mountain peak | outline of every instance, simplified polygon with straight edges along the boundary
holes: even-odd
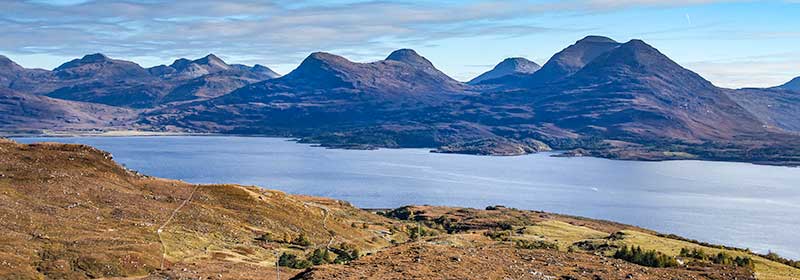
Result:
[[[83,56],[80,60],[80,62],[84,64],[95,63],[110,61],[111,59],[107,56],[101,53],[93,53],[95,54],[90,54]]]
[[[618,42],[610,38],[602,36],[594,35],[589,35],[578,41],[575,43],[618,43]]]
[[[587,36],[557,53],[538,71],[534,73],[529,82],[533,84],[546,83],[562,79],[575,73],[599,56],[612,50],[621,44],[607,37],[591,35]]]
[[[109,57],[103,54],[99,53],[90,54],[86,55],[79,59],[75,59],[65,63],[53,70],[62,70],[70,68],[78,67],[83,65],[99,63],[104,62],[108,62],[113,61]]]
[[[314,52],[307,57],[303,61],[298,68],[302,67],[304,65],[324,63],[325,64],[338,64],[351,62],[345,58],[341,56],[325,52]]]
[[[521,70],[530,71],[527,73],[531,73],[539,69],[540,67],[538,64],[525,58],[521,57],[511,57],[505,59],[497,65],[496,64],[495,69],[505,67],[512,67]]]
[[[512,57],[505,59],[494,67],[493,69],[482,74],[468,82],[470,84],[478,84],[484,81],[495,79],[506,76],[513,75],[521,75],[534,73],[542,67],[534,62],[521,57]]]
[[[194,60],[193,62],[200,65],[205,65],[209,67],[208,72],[215,72],[223,70],[227,70],[230,69],[230,65],[215,55],[213,54],[209,54],[204,57],[200,59]]]
[[[635,39],[627,42],[599,56],[573,75],[576,79],[584,81],[594,81],[598,83],[605,81],[622,79],[630,81],[638,81],[642,83],[652,82],[655,78],[685,90],[712,90],[716,87],[696,73],[684,68],[653,47],[641,40]]]
[[[433,64],[428,60],[422,56],[412,49],[399,49],[392,52],[385,60],[397,61],[407,63],[412,65],[425,67],[429,67],[433,68]]]
[[[227,65],[227,63],[223,61],[223,60],[212,53],[211,53],[200,59],[198,59],[194,61],[195,63],[204,64],[222,64]]]

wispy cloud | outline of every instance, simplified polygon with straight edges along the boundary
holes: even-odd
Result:
[[[712,81],[718,86],[731,88],[754,87],[771,87],[780,85],[786,83],[794,77],[800,76],[798,69],[798,65],[800,65],[800,52],[794,52],[792,53],[778,53],[766,55],[741,57],[718,60],[689,62],[686,66],[708,79]]]
[[[122,0],[86,1],[82,0],[26,1],[4,1],[0,23],[5,31],[0,33],[0,51],[19,53],[45,53],[49,55],[76,56],[89,52],[99,51],[122,57],[153,57],[167,59],[203,52],[218,52],[237,57],[246,57],[268,63],[291,63],[311,51],[324,50],[372,49],[376,52],[384,52],[387,47],[398,43],[432,41],[452,38],[481,36],[505,38],[554,31],[552,27],[521,23],[517,20],[548,12],[583,12],[591,10],[619,9],[645,5],[679,5],[703,3],[708,1],[620,1],[599,0],[579,1],[473,1],[465,2],[361,1],[357,2],[275,1],[271,2],[251,0],[229,1],[196,0],[192,1]]]

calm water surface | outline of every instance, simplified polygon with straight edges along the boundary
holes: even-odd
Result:
[[[749,248],[763,252],[772,250],[790,258],[800,258],[800,169],[735,163],[696,161],[644,162],[618,161],[594,158],[555,158],[546,153],[512,157],[493,157],[428,153],[426,149],[386,149],[374,151],[332,150],[294,143],[285,139],[249,137],[188,137],[123,137],[17,138],[22,143],[49,141],[87,144],[111,152],[118,162],[148,175],[184,180],[193,183],[236,183],[278,189],[291,193],[325,196],[349,201],[358,207],[385,208],[414,204],[483,207],[497,204],[525,209],[542,210],[612,220],[710,242]]]

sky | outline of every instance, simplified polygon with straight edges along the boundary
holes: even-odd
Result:
[[[633,39],[642,39],[685,67],[698,73],[718,86],[734,88],[776,86],[800,75],[800,0],[765,1],[649,0],[490,1],[486,0],[392,1],[358,1],[336,0],[314,1],[230,1],[208,0],[178,1],[144,0],[1,0],[0,5],[0,53],[26,67],[52,69],[64,62],[91,53],[103,53],[113,58],[134,61],[146,67],[169,63],[178,58],[199,58],[211,52],[230,63],[263,64],[282,74],[290,72],[311,52],[322,51],[338,54],[354,61],[365,62],[383,59],[394,49],[411,48],[432,61],[437,68],[459,80],[466,81],[489,69],[506,57],[525,57],[542,65],[555,53],[587,35],[602,35],[623,42]]]

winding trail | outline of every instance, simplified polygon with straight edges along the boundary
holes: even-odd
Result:
[[[162,233],[165,227],[173,220],[176,215],[184,206],[190,202],[193,196],[198,189],[200,185],[196,185],[193,189],[188,198],[181,203],[177,208],[173,210],[169,218],[157,229],[157,233],[162,249],[162,255],[160,269],[164,270],[164,265],[166,257],[166,246],[162,237]]]
[[[303,204],[321,209],[324,214],[322,222],[322,226],[325,231],[329,233],[330,237],[328,242],[325,248],[329,249],[335,239],[335,234],[331,233],[331,232],[327,226],[327,220],[330,214],[330,209],[326,206],[311,202],[303,202]]]

